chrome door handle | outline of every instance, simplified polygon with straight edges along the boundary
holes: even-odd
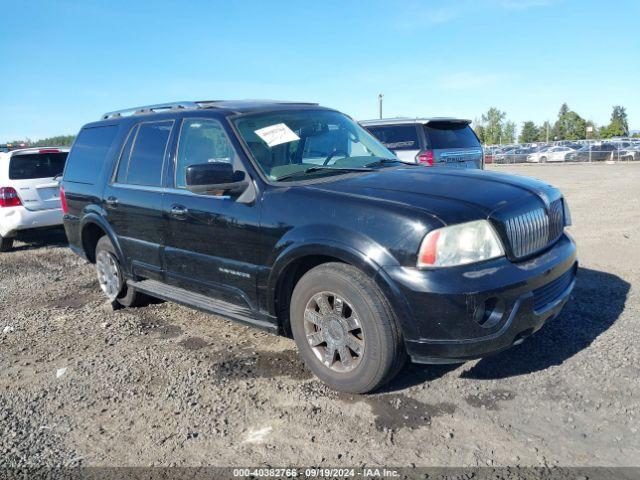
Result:
[[[116,207],[118,203],[118,199],[115,197],[111,196],[107,198],[105,202],[106,202],[107,206],[110,207],[114,208]]]
[[[170,212],[171,216],[182,219],[185,218],[186,214],[188,213],[188,209],[186,207],[179,205],[173,205],[171,208]]]

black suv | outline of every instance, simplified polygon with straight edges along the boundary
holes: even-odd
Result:
[[[158,105],[105,114],[102,120],[82,127],[69,156],[61,187],[65,227],[72,250],[96,264],[100,286],[114,306],[140,305],[147,296],[173,301],[294,338],[307,367],[334,389],[363,393],[381,386],[397,373],[407,355],[414,361],[425,363],[463,362],[519,343],[560,312],[572,289],[577,268],[576,247],[563,228],[571,222],[567,206],[559,190],[530,178],[481,171],[431,168],[399,162],[393,154],[348,116],[316,104],[257,101],[210,101]]]

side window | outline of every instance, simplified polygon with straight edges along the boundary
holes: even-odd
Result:
[[[218,121],[210,119],[185,119],[182,125],[177,152],[175,188],[186,188],[186,168],[191,165],[210,163],[233,163],[235,155],[233,148],[229,141],[223,128]]]
[[[106,156],[118,131],[118,126],[114,125],[87,128],[83,128],[76,139],[69,155],[65,170],[64,179],[68,181],[89,184],[94,184],[100,173],[105,162]]]
[[[125,146],[118,170],[117,181],[121,183],[150,186],[161,186],[163,162],[172,127],[174,121],[142,122],[137,128],[137,132],[129,137],[126,143],[133,142],[130,153],[127,158],[126,153],[129,145]]]
[[[126,178],[128,170],[131,149],[139,127],[139,125],[135,125],[131,130],[128,136],[124,147],[121,154],[116,180],[117,183],[126,183]]]
[[[412,124],[406,125],[380,126],[370,126],[366,127],[369,131],[372,134],[382,142],[385,147],[394,150],[415,150],[419,149],[418,132],[417,134],[416,126]]]

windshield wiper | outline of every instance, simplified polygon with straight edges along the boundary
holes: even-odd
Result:
[[[395,164],[401,164],[412,165],[401,161],[397,159],[387,158],[382,158],[366,164],[365,163],[364,167],[371,167],[388,165]]]
[[[370,172],[375,170],[371,168],[359,167],[351,167],[337,168],[325,166],[312,166],[314,167],[309,167],[304,170],[290,173],[276,178],[275,181],[280,181],[286,179],[298,177],[305,174],[314,172],[319,171],[327,171],[350,172]]]

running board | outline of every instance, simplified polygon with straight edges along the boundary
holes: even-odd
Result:
[[[191,291],[155,280],[147,279],[148,280],[136,281],[127,280],[127,285],[131,286],[136,290],[147,295],[164,300],[173,302],[197,309],[205,312],[222,316],[238,322],[259,328],[273,333],[277,333],[278,327],[274,320],[269,322],[267,315],[259,314],[249,309],[241,307],[224,301],[219,300]]]

